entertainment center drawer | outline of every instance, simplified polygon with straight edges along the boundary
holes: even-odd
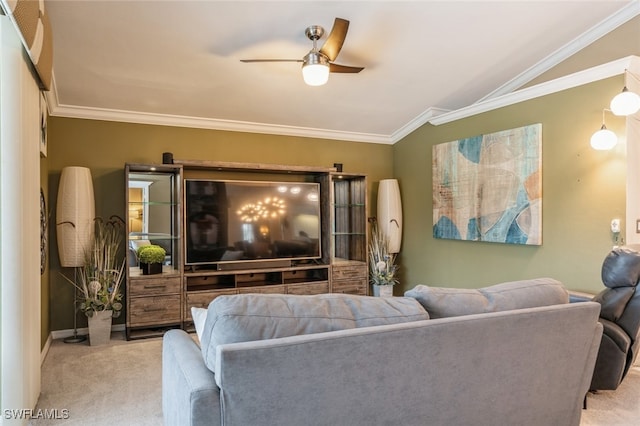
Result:
[[[286,289],[284,285],[266,285],[262,286],[248,287],[238,288],[238,294],[248,294],[252,293],[271,294],[284,294]]]
[[[239,293],[234,289],[229,289],[225,290],[219,290],[196,292],[187,292],[186,296],[185,307],[185,321],[192,321],[191,311],[191,307],[204,308],[208,308],[209,304],[217,297],[223,295],[233,295]]]
[[[329,266],[320,266],[315,268],[297,269],[286,271],[283,272],[283,282],[286,284],[290,284],[307,283],[317,281],[324,281],[328,280]]]
[[[362,295],[368,295],[368,284],[366,279],[360,279],[358,280],[333,280],[332,285],[332,293],[340,293]]]
[[[181,322],[181,307],[180,302],[181,296],[178,294],[169,296],[159,296],[132,298],[130,301],[130,309],[129,314],[130,322],[130,326],[133,327],[151,324],[157,324]]]
[[[356,278],[367,278],[367,265],[364,263],[350,263],[346,265],[333,266],[332,271],[332,278],[335,280],[349,279]]]
[[[329,281],[321,281],[319,282],[311,282],[295,284],[291,284],[287,285],[287,294],[300,295],[308,295],[328,293],[329,291]]]
[[[164,294],[181,293],[181,281],[180,276],[176,276],[168,277],[160,275],[155,276],[130,278],[130,285],[129,287],[130,297],[159,295]]]

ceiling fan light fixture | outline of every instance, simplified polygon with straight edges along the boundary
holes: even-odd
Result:
[[[315,52],[309,52],[304,58],[302,69],[303,78],[306,84],[312,86],[320,86],[326,84],[328,80],[330,71],[328,59],[322,54]]]

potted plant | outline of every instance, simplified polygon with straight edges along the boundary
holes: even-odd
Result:
[[[368,248],[369,262],[369,278],[370,282],[373,286],[374,296],[389,297],[393,296],[393,286],[399,282],[395,275],[397,271],[397,265],[395,264],[396,254],[389,252],[389,243],[388,239],[379,228],[375,222],[372,228],[372,233]]]
[[[162,273],[162,266],[167,252],[159,245],[150,244],[138,248],[137,254],[140,265],[144,275],[149,275]]]
[[[124,279],[125,258],[118,253],[123,237],[123,223],[121,219],[113,216],[109,221],[105,221],[100,218],[95,219],[94,235],[91,244],[86,248],[84,264],[78,271],[78,284],[68,279],[79,291],[78,295],[79,309],[88,317],[89,335],[90,345],[98,345],[107,343],[110,339],[112,319],[119,317],[123,306],[122,301],[122,287]]]

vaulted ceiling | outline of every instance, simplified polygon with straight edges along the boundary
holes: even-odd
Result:
[[[52,115],[254,132],[310,136],[384,143],[392,143],[443,110],[455,110],[519,88],[627,22],[638,22],[639,0],[550,1],[182,1],[44,0],[54,33],[54,87],[49,97]],[[350,21],[350,28],[336,63],[366,67],[358,74],[331,74],[327,85],[312,88],[303,82],[300,63],[241,63],[246,58],[301,58],[313,47],[305,35],[306,26],[322,25],[328,34],[336,16]]]

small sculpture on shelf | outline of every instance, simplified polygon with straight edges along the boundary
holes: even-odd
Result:
[[[137,251],[137,255],[143,275],[150,275],[162,273],[162,266],[165,259],[166,253],[165,249],[158,245],[151,244],[139,247]]]

